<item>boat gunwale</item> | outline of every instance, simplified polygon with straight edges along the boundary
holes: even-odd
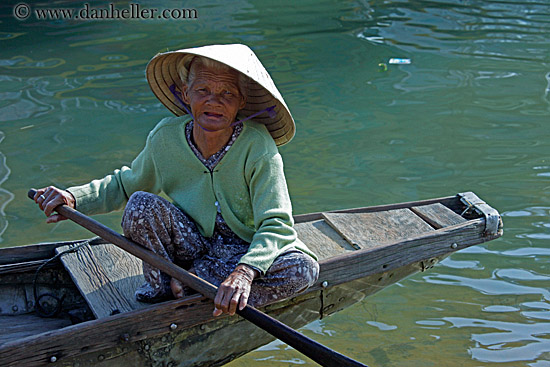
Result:
[[[107,243],[106,241],[98,237],[83,239],[69,241],[51,242],[47,242],[18,246],[4,247],[0,248],[0,270],[3,266],[28,263],[35,261],[46,261],[55,256],[55,249],[62,246],[71,245],[85,241],[89,241],[91,246],[92,245]]]

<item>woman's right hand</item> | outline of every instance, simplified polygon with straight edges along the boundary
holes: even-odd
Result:
[[[34,197],[34,200],[44,212],[47,217],[47,223],[55,223],[62,220],[66,220],[67,218],[59,214],[53,212],[57,206],[64,204],[74,209],[75,207],[75,197],[68,191],[59,189],[53,186],[49,186],[49,187],[38,189]]]

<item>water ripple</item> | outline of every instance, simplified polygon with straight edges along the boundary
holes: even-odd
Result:
[[[531,361],[536,359],[544,353],[550,352],[550,323],[545,323],[527,324],[486,320],[455,317],[444,317],[443,320],[447,321],[457,328],[474,328],[484,333],[472,334],[472,340],[476,342],[476,346],[470,349],[471,354],[474,359],[483,362],[493,362],[498,363],[520,361]],[[494,329],[494,332],[486,332],[490,329]]]
[[[14,194],[5,189],[0,187],[0,242],[3,242],[2,235],[6,230],[8,226],[8,221],[6,217],[5,209],[8,203],[14,199]],[[9,168],[6,163],[6,156],[0,151],[0,185],[5,182],[8,178],[11,172]],[[0,130],[0,143],[4,140],[5,134]]]
[[[534,61],[548,61],[547,42],[547,35],[550,31],[548,16],[550,9],[547,2],[541,0],[532,2],[518,2],[496,1],[468,2],[422,1],[418,2],[382,1],[358,2],[357,11],[357,19],[347,21],[359,23],[359,19],[368,26],[356,30],[352,33],[359,38],[375,44],[386,44],[410,51],[423,51],[454,54],[462,56],[495,59]],[[514,44],[514,53],[510,52],[510,47],[502,47],[506,44]]]
[[[451,258],[453,257],[448,257],[441,261],[440,264],[441,265],[451,268],[460,269],[482,269],[483,267],[480,261],[474,260],[467,261],[461,260],[455,260]]]
[[[534,271],[530,271],[521,269],[500,269],[495,272],[495,276],[501,278],[507,278],[513,280],[539,281],[550,281],[550,276],[535,273]]]
[[[437,275],[428,275],[422,278],[428,283],[433,284],[458,286],[471,288],[481,293],[489,295],[525,295],[530,294],[541,295],[546,300],[550,301],[550,290],[539,287],[521,285],[511,283],[507,281],[494,279],[475,279],[466,277],[443,274],[439,274]]]

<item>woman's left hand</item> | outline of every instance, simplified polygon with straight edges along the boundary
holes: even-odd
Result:
[[[253,279],[259,275],[258,271],[244,264],[239,264],[229,276],[220,286],[214,300],[215,308],[213,314],[214,316],[218,316],[223,313],[227,313],[230,315],[234,315],[238,306],[240,311],[246,306],[250,292]]]

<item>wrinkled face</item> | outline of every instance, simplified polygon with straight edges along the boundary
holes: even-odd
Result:
[[[205,129],[213,131],[217,131],[227,129],[235,120],[238,111],[246,105],[245,99],[238,90],[238,73],[232,70],[224,71],[219,71],[208,68],[202,65],[193,66],[194,77],[190,84],[183,86],[183,101],[190,105],[192,114],[197,122]]]

